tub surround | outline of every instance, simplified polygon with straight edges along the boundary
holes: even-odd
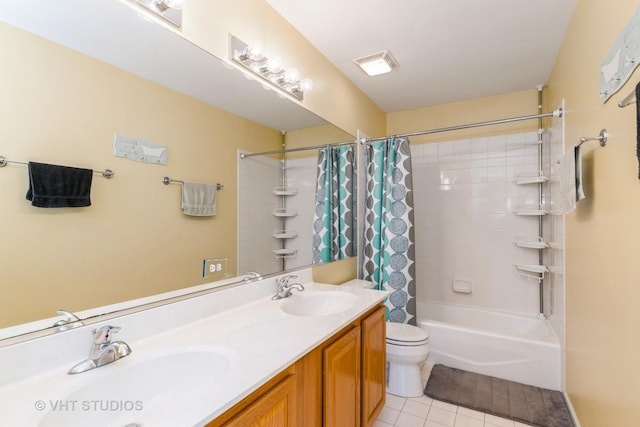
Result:
[[[313,293],[337,290],[335,285],[313,283],[310,268],[295,273],[307,290],[280,301],[272,301],[271,297],[276,291],[276,277],[209,294],[52,335],[0,348],[0,410],[7,425],[38,425],[46,415],[56,412],[53,404],[74,398],[73,392],[97,381],[115,376],[149,360],[173,355],[180,352],[210,352],[220,355],[228,361],[225,369],[206,390],[194,391],[188,400],[180,396],[180,411],[172,410],[171,405],[159,405],[149,398],[130,396],[141,401],[142,411],[134,412],[130,422],[143,422],[153,413],[153,425],[204,425],[234,405],[351,322],[358,318],[384,299],[387,292],[340,286],[341,291],[357,296],[352,307],[335,315],[319,317],[296,316],[287,314],[280,309],[281,305]],[[67,375],[68,368],[87,357],[92,335],[91,329],[109,324],[123,328],[115,338],[127,342],[134,351],[131,355],[112,364],[80,375]],[[174,393],[184,395],[185,390],[173,389],[173,384],[166,384],[168,390],[158,390],[158,394]],[[107,421],[108,417],[123,414],[105,411],[100,414]],[[79,401],[75,409],[80,417],[83,411]],[[155,418],[158,411],[167,411],[162,419]],[[117,394],[109,399],[118,400]]]

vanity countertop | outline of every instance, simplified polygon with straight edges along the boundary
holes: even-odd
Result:
[[[271,300],[271,283],[267,295],[230,307],[216,314],[149,336],[133,329],[144,327],[130,320],[113,339],[126,341],[133,350],[132,354],[111,364],[78,375],[67,375],[68,369],[80,360],[71,359],[65,364],[0,386],[0,411],[3,425],[30,426],[63,425],[88,425],[102,419],[105,425],[126,425],[130,423],[159,426],[203,425],[217,417],[287,367],[384,299],[388,292],[307,282],[303,291],[281,300]],[[318,316],[289,314],[283,310],[286,304],[296,304],[313,295],[326,295],[336,291],[349,294],[347,303],[337,314]],[[56,349],[49,348],[23,363],[34,363]],[[88,331],[84,331],[87,350],[90,342]],[[108,324],[121,325],[121,319],[112,319]],[[130,340],[129,336],[142,338]]]

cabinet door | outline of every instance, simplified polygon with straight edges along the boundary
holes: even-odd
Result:
[[[341,426],[360,427],[360,349],[361,343],[360,326],[356,326],[323,350],[323,404],[323,418],[325,427]]]
[[[381,307],[363,320],[361,324],[362,330],[362,427],[368,427],[373,425],[378,414],[384,405],[386,396],[386,309]]]
[[[227,423],[224,424],[225,427],[246,427],[250,426],[271,427],[295,427],[297,423],[295,422],[296,408],[296,380],[295,376],[289,376],[250,405]]]

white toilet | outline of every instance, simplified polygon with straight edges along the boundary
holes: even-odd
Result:
[[[386,340],[387,376],[387,392],[394,395],[405,397],[420,397],[424,392],[421,375],[421,366],[429,356],[430,350],[428,332],[416,326],[390,322],[386,322]]]
[[[428,357],[430,352],[430,348],[428,343],[429,337],[426,331],[416,326],[386,321],[386,328],[387,393],[404,397],[417,397],[422,396],[424,392],[421,375],[421,367]],[[342,285],[363,288],[374,288],[373,282],[359,279],[354,279]]]

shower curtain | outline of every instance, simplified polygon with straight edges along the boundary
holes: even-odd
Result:
[[[314,228],[312,253],[314,264],[338,260],[354,256],[356,241],[356,185],[357,181],[356,172],[356,155],[354,146],[327,146],[319,151],[317,176],[316,199],[313,228]]]
[[[366,148],[366,163],[367,161],[364,225],[363,259],[362,278],[373,282],[376,288],[391,291],[389,297],[385,302],[387,309],[387,319],[391,322],[416,324],[415,281],[415,267],[413,193],[410,144],[407,138],[391,138],[385,141],[374,142]]]

